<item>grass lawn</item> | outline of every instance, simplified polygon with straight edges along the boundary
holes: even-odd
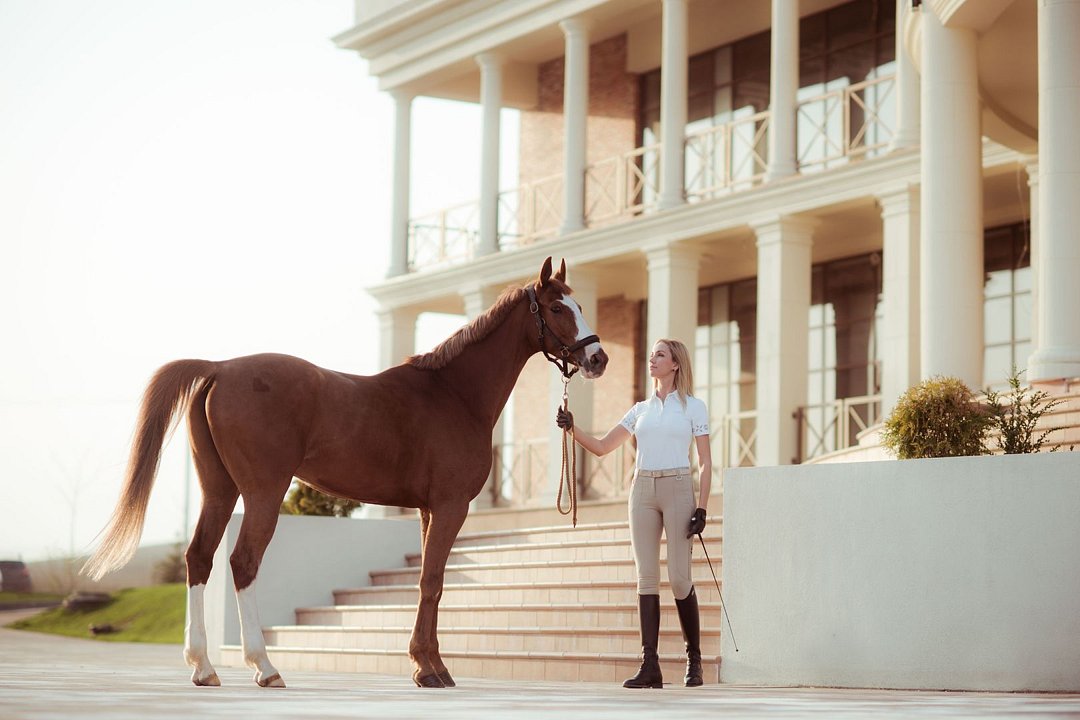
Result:
[[[29,593],[21,592],[17,593],[8,591],[10,592],[0,592],[0,610],[7,606],[11,606],[25,603],[62,601],[64,596],[62,594],[30,592]]]
[[[90,638],[89,626],[110,624],[119,632],[97,635],[95,639],[109,641],[167,643],[182,643],[186,604],[186,591],[184,582],[123,590],[115,593],[113,601],[105,607],[86,611],[68,611],[60,607],[48,610],[28,618],[9,624],[11,628],[86,638]]]

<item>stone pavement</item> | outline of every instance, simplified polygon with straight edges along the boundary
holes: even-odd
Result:
[[[255,687],[247,669],[218,668],[223,684],[221,688],[197,688],[190,684],[179,646],[100,642],[0,629],[0,719],[7,720],[162,718],[223,718],[361,718],[495,720],[546,718],[605,720],[683,720],[731,718],[1030,718],[1080,717],[1080,695],[1068,695],[779,688],[715,685],[690,690],[674,684],[662,690],[631,691],[607,684],[499,681],[459,678],[458,689],[420,690],[408,678],[382,675],[295,672],[284,675],[289,687],[280,691]],[[0,612],[0,626],[15,619]]]

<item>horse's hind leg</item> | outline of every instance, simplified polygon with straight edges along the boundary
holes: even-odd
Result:
[[[255,582],[263,554],[273,535],[278,518],[280,505],[291,479],[286,477],[279,493],[276,486],[259,496],[245,496],[245,512],[243,522],[231,560],[240,618],[243,655],[246,664],[256,671],[253,679],[262,687],[284,688],[285,684],[280,674],[269,661],[256,601]]]
[[[220,681],[208,657],[204,610],[205,587],[211,572],[213,558],[238,497],[238,491],[216,451],[205,416],[205,399],[209,388],[205,388],[194,398],[189,415],[189,427],[194,460],[203,496],[202,507],[195,531],[186,553],[188,594],[184,655],[186,663],[193,667],[192,682],[198,686],[219,686]]]
[[[437,622],[438,606],[443,590],[446,563],[452,546],[468,512],[468,501],[431,509],[429,513],[426,528],[423,537],[423,547],[419,605],[409,651],[414,667],[413,680],[419,687],[453,687],[455,684],[439,653],[437,634]]]

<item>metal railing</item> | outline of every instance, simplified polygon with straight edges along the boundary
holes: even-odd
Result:
[[[895,131],[885,119],[883,111],[895,102],[895,75],[888,75],[853,84],[801,101],[797,104],[797,161],[800,172],[812,172],[827,169],[859,158],[875,156],[884,153]]]
[[[800,407],[795,412],[798,440],[796,462],[801,462],[821,455],[856,446],[859,433],[881,422],[881,394],[836,399],[830,402]]]
[[[764,111],[748,117],[692,133],[685,139],[685,194],[690,201],[707,199],[751,187],[763,181],[767,167],[767,139],[770,112]]]

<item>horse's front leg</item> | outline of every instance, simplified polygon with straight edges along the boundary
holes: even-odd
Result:
[[[466,501],[430,508],[426,532],[423,538],[423,552],[418,610],[410,643],[409,654],[414,666],[413,680],[419,687],[453,687],[455,683],[439,654],[437,631],[438,605],[442,594],[446,563],[452,546],[468,512],[468,503]]]

